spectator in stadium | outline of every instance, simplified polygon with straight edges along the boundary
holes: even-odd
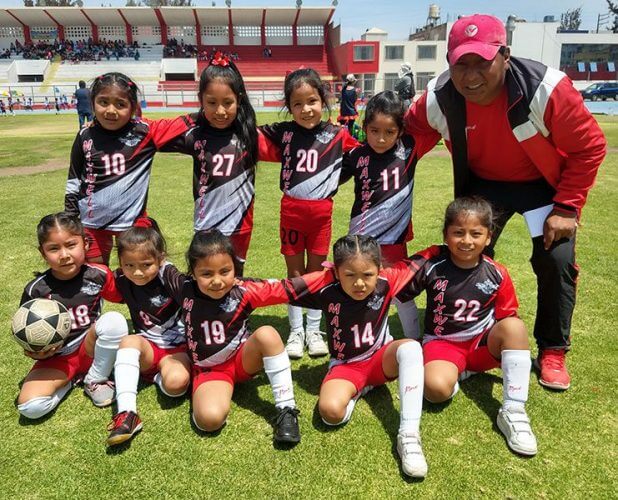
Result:
[[[359,117],[356,108],[356,101],[360,91],[356,86],[357,79],[354,74],[348,74],[341,91],[340,109],[340,113],[338,120],[342,125],[346,125],[352,136],[355,120]]]
[[[414,77],[411,64],[408,62],[403,62],[398,73],[399,80],[396,83],[394,91],[395,90],[403,101],[407,110],[411,104],[415,94]]]
[[[77,110],[80,130],[83,127],[85,122],[91,122],[93,118],[92,111],[90,90],[86,88],[86,83],[81,79],[78,84],[79,88],[75,91],[74,96],[77,102]]]
[[[565,364],[565,354],[570,349],[571,321],[575,304],[578,268],[575,262],[575,239],[582,208],[606,152],[606,141],[599,126],[585,106],[579,93],[565,74],[536,61],[511,56],[503,22],[492,16],[479,14],[460,18],[453,26],[449,35],[447,56],[449,70],[430,82],[426,91],[410,108],[406,117],[407,133],[433,135],[435,143],[443,136],[452,156],[454,175],[455,195],[477,195],[486,198],[499,214],[488,253],[492,256],[494,246],[508,220],[517,212],[524,215],[532,241],[531,263],[538,283],[537,310],[534,334],[539,350],[536,365],[540,369],[539,384],[553,389],[566,390],[570,385],[570,377]]]

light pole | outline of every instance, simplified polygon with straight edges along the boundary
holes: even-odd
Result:
[[[505,26],[507,34],[507,45],[510,46],[512,45],[513,30],[514,31],[516,27],[516,21],[517,17],[514,15],[510,15],[507,17],[507,21]]]

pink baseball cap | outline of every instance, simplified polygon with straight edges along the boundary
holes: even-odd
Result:
[[[475,15],[462,17],[455,22],[452,27],[449,36],[447,57],[449,64],[455,64],[461,56],[471,53],[476,54],[484,59],[489,60],[493,59],[496,55],[500,47],[507,45],[506,40],[506,32],[505,27],[501,20],[493,16],[489,15],[475,14]]]

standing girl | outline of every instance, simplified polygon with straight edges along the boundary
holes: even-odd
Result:
[[[360,91],[356,86],[357,79],[354,74],[348,74],[341,90],[340,109],[340,113],[338,120],[341,124],[347,127],[350,134],[353,133],[354,124],[358,117],[358,113],[356,107],[356,102]]]
[[[291,304],[321,309],[325,313],[330,355],[329,370],[320,389],[318,408],[323,421],[328,425],[339,425],[348,422],[358,398],[374,387],[399,377],[399,392],[401,408],[401,418],[397,441],[397,449],[402,461],[403,472],[413,477],[424,477],[427,472],[427,465],[422,451],[419,431],[422,406],[423,388],[422,354],[420,344],[409,339],[393,340],[389,332],[387,317],[391,300],[407,284],[414,273],[415,265],[407,260],[382,270],[379,245],[373,237],[360,235],[339,238],[333,247],[334,269],[287,280],[286,285]]]
[[[187,253],[190,276],[176,278],[169,284],[172,295],[181,306],[193,368],[192,418],[198,429],[208,432],[217,431],[224,425],[228,415],[235,383],[249,380],[263,368],[270,382],[278,414],[273,421],[275,442],[296,444],[300,438],[289,359],[278,332],[272,326],[263,326],[251,333],[247,324],[250,313],[257,307],[287,302],[287,296],[280,282],[243,281],[236,278],[235,273],[237,262],[230,239],[217,230],[196,232]]]
[[[101,315],[103,299],[119,302],[122,298],[115,287],[111,271],[104,266],[86,263],[87,244],[80,221],[69,214],[62,212],[43,217],[37,227],[39,251],[50,268],[26,286],[21,299],[21,304],[36,298],[49,298],[62,303],[70,313],[72,321],[71,331],[61,347],[38,353],[25,351],[25,355],[37,361],[23,382],[17,401],[17,407],[21,415],[29,419],[38,419],[49,413],[56,407],[71,388],[76,376],[84,375],[84,390],[96,406],[103,407],[112,404],[114,394],[113,385],[109,380],[118,347],[122,339],[128,332],[126,320],[119,312],[109,312]]]
[[[187,128],[183,120],[169,120],[143,121],[134,117],[138,107],[138,90],[136,84],[122,73],[111,72],[96,78],[91,87],[92,108],[95,116],[93,126],[84,128],[79,131],[73,145],[65,198],[65,210],[80,217],[90,242],[87,258],[91,262],[108,263],[114,236],[136,224],[143,224],[153,157],[158,148]]]
[[[330,244],[333,203],[333,197],[337,191],[343,153],[358,144],[349,134],[347,130],[321,120],[324,110],[330,115],[324,84],[315,70],[307,68],[294,71],[286,76],[284,86],[285,104],[294,121],[278,123],[262,127],[264,136],[282,149],[280,187],[283,193],[280,216],[281,253],[285,256],[288,278],[319,270],[328,253]],[[303,327],[302,308],[290,305],[288,309],[290,329],[286,350],[291,358],[302,358],[305,343],[311,356],[320,356],[328,353],[320,328],[321,310],[308,310],[306,331]]]
[[[501,367],[503,372],[503,404],[497,414],[497,425],[506,438],[508,446],[515,452],[525,455],[536,455],[538,446],[525,409],[528,393],[531,363],[528,336],[524,323],[517,316],[518,302],[512,282],[506,269],[481,253],[491,242],[493,217],[491,206],[482,198],[456,198],[446,209],[443,233],[445,245],[431,247],[412,257],[421,267],[406,290],[400,296],[406,300],[425,290],[427,295],[423,349],[425,368],[425,397],[431,402],[442,402],[454,396],[459,389],[458,380],[467,377],[471,372],[479,372]]]
[[[351,210],[349,229],[349,234],[363,234],[372,236],[379,242],[384,265],[390,265],[408,256],[406,243],[413,239],[412,213],[414,178],[417,161],[433,146],[421,137],[417,141],[411,136],[403,134],[404,107],[400,98],[393,91],[384,91],[371,98],[367,104],[363,126],[367,139],[366,143],[355,148],[344,156],[341,178],[343,183],[352,177],[354,181],[355,200]],[[395,299],[405,337],[419,338],[418,315],[414,301],[403,303]]]
[[[180,306],[169,294],[164,284],[179,273],[175,267],[165,261],[166,253],[165,241],[158,229],[156,222],[152,221],[152,227],[133,227],[121,234],[117,239],[120,268],[115,274],[116,284],[129,310],[136,335],[129,335],[122,340],[115,365],[117,412],[109,426],[110,433],[106,443],[111,446],[119,444],[129,439],[143,427],[137,412],[136,396],[140,374],[146,379],[155,382],[163,393],[170,397],[184,396],[190,381],[190,366],[183,326],[180,320]]]
[[[194,231],[217,229],[230,238],[239,261],[238,274],[242,275],[253,228],[253,213],[255,193],[255,168],[258,160],[279,161],[280,157],[277,150],[266,151],[266,142],[259,138],[256,126],[256,116],[247,94],[242,77],[235,65],[227,56],[217,52],[201,74],[198,95],[201,106],[201,111],[183,117],[189,131],[179,136],[165,146],[164,151],[175,151],[193,156]]]

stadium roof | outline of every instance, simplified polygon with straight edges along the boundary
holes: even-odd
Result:
[[[293,8],[283,7],[245,8],[205,7],[160,7],[159,10],[167,26],[191,26],[196,24],[196,17],[202,26],[228,26],[230,12],[233,25],[260,26],[264,17],[265,25],[271,26],[295,24],[301,26],[326,25],[334,12],[334,8],[312,7]],[[0,8],[0,26],[55,26],[59,24],[63,26],[87,26],[93,23],[99,26],[125,26],[123,16],[131,26],[155,26],[159,25],[154,9],[147,7],[123,7],[119,8],[107,7],[80,8],[76,7],[20,7],[18,8]]]

